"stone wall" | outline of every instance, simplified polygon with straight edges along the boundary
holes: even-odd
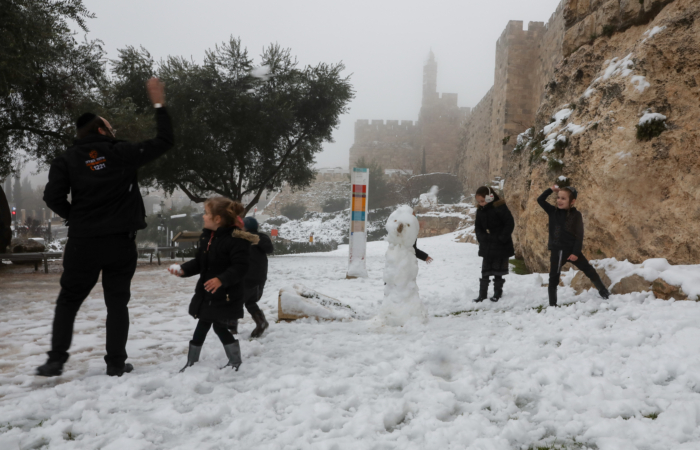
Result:
[[[697,264],[700,254],[700,162],[698,154],[700,111],[700,28],[700,3],[693,0],[677,0],[667,4],[663,2],[638,4],[658,13],[648,22],[614,29],[611,36],[601,36],[585,42],[558,65],[552,80],[554,88],[546,91],[535,121],[537,131],[549,124],[552,116],[563,108],[572,109],[566,127],[576,125],[576,132],[556,126],[552,131],[566,137],[566,146],[555,155],[562,161],[561,167],[552,167],[540,158],[531,158],[535,145],[507,158],[504,190],[516,222],[514,237],[516,249],[531,270],[543,271],[548,269],[547,232],[547,217],[536,202],[537,197],[562,175],[580,191],[577,206],[583,215],[585,234],[583,253],[590,259],[611,257],[636,263],[652,258],[665,258],[673,264]],[[565,17],[578,17],[567,33],[570,42],[576,42],[575,36],[587,33],[578,26],[593,17],[598,23],[622,23],[620,9],[611,8],[609,3],[594,2],[598,10],[575,9],[566,11]],[[640,119],[647,111],[667,116],[661,135],[641,141],[636,134]],[[608,69],[628,56],[624,69],[617,72]],[[642,20],[649,20],[649,16],[634,15]],[[619,8],[631,5],[621,1]],[[651,29],[659,32],[650,37]],[[572,1],[569,6],[581,5]]]
[[[281,208],[287,204],[296,203],[300,203],[306,206],[307,211],[321,212],[323,203],[328,199],[333,198],[350,198],[350,178],[348,174],[342,173],[340,174],[318,174],[310,186],[305,189],[293,192],[287,185],[272,198],[264,210],[264,214],[271,216],[276,216],[281,214]]]
[[[419,170],[422,156],[419,150],[419,127],[412,121],[387,120],[385,124],[384,120],[358,120],[355,125],[355,141],[350,150],[350,168],[355,167],[355,161],[364,158],[369,161],[375,160],[385,169]]]
[[[446,172],[454,172],[459,159],[460,125],[470,115],[470,108],[459,108],[457,94],[437,92],[437,63],[432,52],[424,68],[424,76],[422,104],[418,122],[389,120],[385,123],[381,120],[358,120],[355,125],[355,141],[349,152],[349,168],[354,167],[357,160],[363,157],[369,160],[375,160],[385,169],[411,170],[415,173],[423,173]]]
[[[504,160],[512,151],[516,142],[516,136],[534,124],[537,109],[556,66],[562,58],[562,45],[564,38],[563,2],[556,10],[547,24],[540,22],[530,22],[526,31],[522,21],[510,21],[496,44],[496,63],[494,71],[494,85],[463,124],[461,134],[459,166],[457,171],[465,187],[465,193],[471,193],[480,186],[504,173]]]

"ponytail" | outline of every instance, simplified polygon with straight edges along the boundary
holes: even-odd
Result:
[[[234,226],[236,217],[240,216],[244,213],[245,209],[241,203],[225,197],[211,197],[205,201],[205,207],[208,207],[213,217],[214,216],[221,216],[224,226],[229,227]]]

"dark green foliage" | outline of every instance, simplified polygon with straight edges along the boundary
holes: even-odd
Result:
[[[617,28],[613,25],[604,25],[603,27],[602,34],[603,36],[610,37],[614,34]]]
[[[507,136],[502,139],[502,145],[507,145],[510,140],[511,136]]]
[[[113,62],[116,97],[132,96],[137,109],[145,101],[139,92],[149,72],[154,72],[166,83],[168,107],[175,123],[175,148],[142,171],[141,179],[168,192],[180,188],[192,201],[201,202],[214,193],[238,200],[249,194],[254,195],[247,208],[257,203],[263,191],[277,188],[286,182],[292,189],[305,188],[316,177],[312,166],[315,154],[321,151],[323,143],[332,141],[332,132],[339,124],[340,116],[345,113],[354,94],[348,78],[341,75],[345,68],[342,63],[301,67],[288,49],[273,44],[263,50],[259,63],[269,68],[269,74],[256,77],[250,74],[255,67],[254,61],[239,39],[234,38],[206,52],[201,65],[189,58],[170,56],[153,68],[152,56],[144,49],[128,48],[120,52],[119,60]]]
[[[334,212],[341,211],[350,207],[350,201],[348,197],[338,197],[336,198],[330,198],[325,200],[322,205],[322,212]]]
[[[365,168],[369,169],[369,182],[367,196],[367,209],[373,209],[387,206],[390,200],[387,178],[384,172],[384,168],[375,160],[366,160],[363,156],[357,160],[354,167],[361,168]]]
[[[555,184],[562,188],[566,187],[571,186],[571,180],[568,178],[561,180],[558,178],[551,184]]]
[[[8,176],[22,151],[44,164],[63,151],[74,135],[74,119],[94,103],[106,81],[102,59],[104,55],[99,41],[76,41],[70,25],[74,21],[83,32],[87,32],[85,20],[93,17],[80,0],[47,1],[25,0],[2,1],[0,8],[0,122],[0,178]]]
[[[564,164],[559,160],[555,158],[551,157],[548,160],[548,169],[551,171],[559,171],[563,168]]]
[[[555,142],[554,149],[554,151],[560,154],[563,154],[569,143],[568,139],[564,140],[557,139]]]
[[[600,123],[597,122],[593,123],[590,127],[590,129],[595,130],[597,130],[599,125],[599,124]]]
[[[519,275],[526,275],[531,273],[525,264],[524,260],[516,259],[511,259],[510,258],[509,263],[515,266],[514,270],[514,274],[515,273]]]
[[[652,420],[656,420],[658,418],[659,414],[657,412],[653,412],[653,413],[646,415],[645,415],[642,417],[648,418]]]
[[[297,203],[290,203],[281,207],[280,211],[282,215],[292,220],[298,220],[303,218],[305,213],[307,209],[305,205]]]
[[[274,256],[293,254],[325,252],[336,250],[338,246],[337,242],[332,241],[330,242],[319,242],[315,243],[299,242],[289,242],[285,243],[277,242],[274,243]]]
[[[636,125],[637,133],[636,131],[636,136],[639,141],[648,141],[658,136],[667,129],[666,128],[665,120],[654,119],[647,122],[641,125]]]

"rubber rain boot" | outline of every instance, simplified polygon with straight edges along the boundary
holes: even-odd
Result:
[[[493,302],[498,302],[502,296],[503,294],[503,288],[505,281],[505,280],[502,276],[500,277],[495,277],[494,282],[494,295],[489,299]]]
[[[188,355],[188,359],[186,364],[180,371],[180,373],[184,372],[188,367],[190,367],[199,361],[200,354],[201,352],[202,346],[196,346],[190,343],[189,348]]]
[[[227,365],[221,368],[232,367],[237,371],[242,363],[240,347],[239,341],[236,341],[230,344],[224,346],[225,352],[229,360]]]
[[[256,324],[256,328],[251,332],[251,338],[256,338],[260,337],[269,326],[265,316],[262,310],[257,310],[252,314],[252,318],[253,318]]]
[[[480,279],[480,285],[479,294],[478,298],[474,299],[473,301],[479,303],[477,302],[482,302],[486,299],[488,298],[488,289],[490,281],[489,277],[483,277],[481,278]]]

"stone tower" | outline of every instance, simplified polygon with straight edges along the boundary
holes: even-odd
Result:
[[[433,103],[438,96],[437,91],[437,64],[434,53],[433,54],[432,49],[429,53],[428,58],[423,70],[423,88],[422,105]]]

